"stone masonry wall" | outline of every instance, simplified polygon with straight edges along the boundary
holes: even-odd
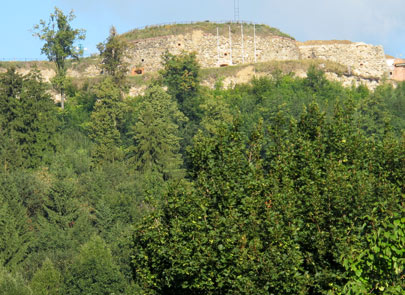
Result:
[[[241,33],[233,33],[230,40],[229,36],[223,33],[218,37],[214,34],[210,34],[197,30],[191,33],[139,40],[133,42],[133,48],[131,53],[130,64],[130,68],[141,68],[146,72],[152,72],[158,70],[162,67],[161,62],[161,56],[167,50],[173,54],[178,54],[184,51],[197,53],[197,58],[203,68],[215,67],[245,63],[255,63],[254,50],[254,36],[244,35],[243,42],[243,56],[242,53],[242,42]],[[273,60],[296,60],[300,58],[300,53],[295,41],[286,37],[270,36],[264,37],[256,36],[256,61],[261,62]]]
[[[381,78],[387,75],[388,71],[384,50],[382,46],[375,46],[363,43],[338,44],[340,43],[332,44],[310,44],[300,43],[298,44],[302,59],[323,59],[333,61],[348,66],[348,70],[350,70],[353,75],[360,76],[367,78]]]

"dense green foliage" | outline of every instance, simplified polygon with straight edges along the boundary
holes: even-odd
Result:
[[[405,172],[405,118],[402,110],[405,103],[405,84],[382,85],[372,92],[363,86],[347,88],[327,80],[319,68],[311,67],[305,79],[275,71],[271,77],[254,79],[249,83],[223,89],[219,79],[214,90],[201,86],[198,64],[194,54],[183,53],[177,56],[166,53],[160,78],[150,84],[143,95],[131,97],[125,93],[125,81],[117,78],[114,71],[107,70],[105,77],[68,88],[65,110],[57,109],[47,92],[49,88],[35,72],[21,77],[13,68],[0,76],[0,294],[304,294],[404,294],[405,236],[404,218]],[[102,46],[105,64],[120,69],[109,49],[117,40],[111,35]]]
[[[60,273],[54,266],[51,261],[47,258],[44,262],[41,268],[37,270],[33,277],[31,281],[30,286],[34,294],[43,295],[55,295],[60,294],[62,283],[62,277]]]
[[[0,75],[0,137],[2,140],[0,154],[3,169],[6,170],[22,166],[27,167],[36,167],[42,162],[46,162],[47,156],[56,149],[55,134],[58,126],[56,118],[56,109],[54,104],[46,90],[46,86],[40,79],[37,73],[33,73],[24,77],[16,73],[15,69],[10,69],[7,73]]]
[[[65,289],[63,293],[68,295],[91,294],[97,295],[122,294],[125,288],[123,275],[120,272],[118,266],[114,263],[110,251],[100,237],[93,236],[87,243],[82,246],[78,255],[74,261],[67,275]]]

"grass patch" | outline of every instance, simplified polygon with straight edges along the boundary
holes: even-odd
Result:
[[[31,69],[36,67],[41,70],[45,69],[49,69],[56,70],[56,67],[54,63],[49,61],[0,61],[0,68],[3,68],[7,70],[13,67],[20,69]],[[90,57],[82,58],[78,59],[80,60],[68,59],[66,61],[66,65],[67,69],[72,69],[80,72],[85,71],[88,67],[92,65],[96,65],[100,64],[100,59],[98,55]]]
[[[223,36],[228,36],[229,32],[228,28],[230,25],[232,34],[240,34],[241,28],[241,24],[235,23],[221,23],[221,24],[205,21],[207,22],[199,22],[187,24],[176,24],[146,27],[143,29],[136,29],[123,34],[122,35],[126,40],[131,41],[142,39],[172,35],[176,35],[190,33],[195,30],[198,30],[215,35],[217,34],[217,28],[219,28],[219,34]],[[262,24],[256,26],[256,35],[259,36],[270,36],[269,35],[289,38],[294,40],[294,38],[282,32],[278,29]],[[254,29],[254,25],[245,23],[243,25],[245,35],[253,35]]]
[[[272,74],[276,71],[280,71],[285,74],[291,73],[300,70],[306,72],[312,64],[326,72],[331,72],[335,73],[339,75],[347,74],[347,67],[335,62],[317,59],[312,60],[299,60],[277,61],[272,61],[260,63],[252,64],[248,64],[224,67],[220,68],[209,68],[201,70],[201,76],[202,80],[207,80],[212,79],[216,80],[222,77],[236,76],[238,72],[245,68],[250,66],[254,67],[255,72],[260,73]]]
[[[152,72],[141,75],[131,76],[128,76],[128,82],[130,87],[134,87],[145,86],[149,84],[152,80],[154,80],[158,79],[159,75],[159,73],[157,72]]]
[[[302,70],[306,72],[310,66],[314,65],[319,68],[326,72],[332,72],[341,75],[345,74],[347,71],[347,67],[341,64],[331,61],[319,59],[313,59],[309,60],[300,60],[278,61],[273,61],[256,64],[255,68],[257,72],[265,72],[270,73],[276,70],[280,70],[284,73],[290,73],[298,70]]]
[[[223,77],[236,76],[237,73],[243,69],[252,65],[246,64],[242,64],[244,65],[237,65],[224,67],[214,68],[204,68],[200,70],[201,78],[202,80],[213,79],[217,79]]]
[[[298,45],[335,45],[339,44],[348,45],[353,44],[353,42],[348,40],[307,40],[309,41],[301,42],[297,42]]]
[[[3,68],[7,70],[13,67],[19,69],[30,69],[36,67],[39,69],[55,69],[55,67],[53,63],[48,61],[1,61],[0,64],[0,68]]]
[[[99,65],[101,61],[99,56],[97,55],[95,56],[88,57],[84,58],[80,58],[79,60],[70,59],[66,60],[66,64],[67,68],[81,72],[86,70],[89,66],[94,65]]]

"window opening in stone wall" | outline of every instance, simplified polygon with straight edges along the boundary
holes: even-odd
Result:
[[[227,64],[220,64],[220,67],[227,67],[229,65]]]
[[[181,43],[178,43],[178,46],[181,46]]]
[[[141,61],[144,62],[146,60],[142,59]]]
[[[139,75],[143,75],[144,73],[144,68],[133,68],[131,71],[131,75],[134,76]]]
[[[228,56],[228,53],[224,53],[224,56]]]

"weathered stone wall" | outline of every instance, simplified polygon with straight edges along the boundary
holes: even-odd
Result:
[[[363,43],[358,43],[338,44],[340,43],[314,44],[298,43],[298,45],[302,59],[323,59],[333,61],[348,66],[348,70],[354,75],[369,78],[381,78],[387,75],[388,71],[384,50],[382,46],[375,46]]]
[[[254,36],[244,35],[242,51],[242,42],[241,33],[231,35],[231,39],[225,34],[216,35],[197,30],[191,33],[180,35],[175,35],[134,41],[129,65],[133,68],[143,68],[145,72],[152,72],[158,70],[162,67],[161,62],[161,56],[167,50],[173,54],[178,54],[183,51],[190,52],[196,52],[198,60],[203,68],[217,67],[225,65],[232,65],[244,63],[251,63],[255,62]],[[268,36],[266,37],[256,36],[256,61],[260,62],[274,60],[296,60],[300,58],[300,52],[294,40],[288,38],[275,36]]]

